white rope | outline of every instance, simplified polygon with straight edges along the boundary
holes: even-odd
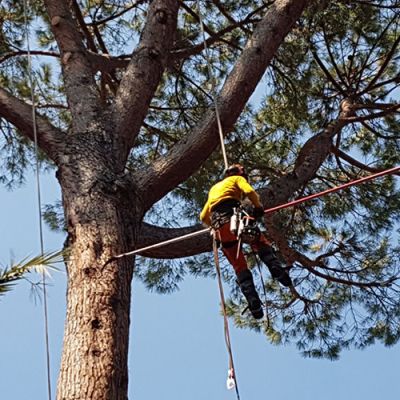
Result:
[[[204,46],[206,63],[207,63],[208,76],[211,81],[211,96],[213,100],[215,111],[218,128],[220,142],[224,163],[225,169],[228,169],[228,161],[226,151],[225,149],[224,136],[218,105],[215,91],[216,85],[216,81],[213,75],[211,64],[211,58],[209,54],[209,49],[207,45],[206,37],[202,15],[201,11],[200,0],[197,0],[197,6],[199,19]]]
[[[32,114],[32,119],[34,140],[35,162],[35,173],[37,198],[38,212],[40,249],[42,257],[44,253],[44,247],[43,230],[41,210],[41,197],[40,174],[40,169],[38,143],[37,131],[36,112],[36,107],[34,91],[34,81],[32,73],[32,65],[30,45],[28,22],[27,14],[28,6],[28,0],[24,0],[23,6],[24,16],[24,23],[27,49],[28,69],[28,78],[31,92]],[[51,400],[51,396],[50,357],[49,339],[48,316],[47,293],[45,270],[42,274],[43,297],[44,299],[43,304],[44,320],[45,340],[46,356],[47,378],[48,399]]]
[[[119,254],[115,256],[114,256],[107,261],[105,265],[117,259],[129,256],[131,256],[153,249],[161,247],[187,239],[201,235],[207,232],[210,232],[210,228],[204,228],[204,229],[194,232],[161,242],[128,252]]]

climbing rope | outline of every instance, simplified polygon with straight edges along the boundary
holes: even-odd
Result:
[[[205,56],[207,67],[208,77],[211,82],[211,97],[213,101],[216,117],[220,142],[225,169],[228,169],[228,161],[225,147],[223,130],[220,115],[216,94],[215,87],[216,89],[216,81],[212,71],[211,60],[207,43],[206,38],[204,23],[201,10],[200,0],[197,0],[197,8],[202,36],[204,45]]]
[[[225,302],[224,290],[223,289],[222,278],[218,254],[218,248],[216,239],[213,235],[213,252],[215,265],[216,267],[218,282],[220,298],[224,321],[224,325],[225,341],[229,357],[229,363],[227,383],[227,388],[230,389],[235,388],[237,399],[240,400],[240,397],[235,369],[234,365],[232,348],[231,343],[229,329],[229,325]]]
[[[40,168],[37,130],[36,111],[36,107],[34,85],[33,72],[30,45],[30,34],[28,24],[28,0],[24,0],[23,4],[24,22],[25,37],[27,49],[28,69],[28,80],[30,85],[30,89],[32,108],[32,118],[34,142],[35,162],[35,172],[39,226],[39,238],[41,255],[44,256],[44,247],[43,230],[41,210],[42,209],[41,202]],[[48,316],[47,292],[45,271],[43,269],[42,276],[43,300],[44,323],[46,358],[47,380],[48,399],[51,400],[51,376],[49,336]]]
[[[224,136],[220,115],[216,94],[216,80],[213,74],[211,63],[211,58],[209,53],[209,49],[207,45],[204,23],[201,10],[200,0],[197,0],[197,8],[202,37],[204,45],[204,50],[209,80],[211,80],[211,96],[213,100],[219,136],[225,170],[228,170],[228,161],[225,147]],[[233,355],[230,341],[228,317],[227,317],[220,269],[219,265],[218,250],[215,238],[213,235],[213,245],[214,259],[217,271],[220,295],[224,318],[224,322],[225,340],[229,356],[229,366],[227,384],[227,388],[230,389],[235,388],[237,399],[240,400],[240,397],[237,382],[233,361]]]

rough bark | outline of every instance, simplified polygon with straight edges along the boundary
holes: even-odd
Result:
[[[57,398],[62,400],[83,399],[126,399],[128,378],[127,362],[130,304],[130,291],[133,268],[133,260],[120,260],[103,269],[103,265],[112,255],[126,250],[129,243],[135,243],[142,216],[140,204],[132,184],[126,192],[122,186],[117,187],[111,183],[116,181],[115,164],[108,156],[108,147],[104,145],[104,129],[99,132],[95,131],[81,136],[69,141],[60,164],[58,176],[62,189],[64,206],[68,228],[68,243],[70,250],[70,261],[68,265],[67,316],[64,339],[64,344],[58,388]]]
[[[156,0],[151,3],[146,24],[138,47],[134,53],[122,80],[117,93],[114,113],[117,117],[116,129],[121,145],[117,150],[120,161],[123,166],[136,137],[139,132],[151,101],[157,88],[167,61],[167,57],[172,46],[177,22],[178,2],[174,0]]]
[[[122,215],[116,215],[117,206],[111,201],[105,206],[104,199],[91,200],[102,204],[93,215],[93,222],[74,225],[75,236],[71,250],[71,261],[68,267],[68,286],[67,295],[68,299],[63,350],[57,395],[57,399],[67,400],[78,399],[126,399],[128,382],[127,359],[130,316],[130,301],[132,269],[131,260],[123,260],[113,263],[112,268],[101,270],[102,263],[113,254],[125,249],[124,242],[126,232]],[[102,221],[96,221],[99,211],[102,215]]]
[[[33,141],[34,139],[34,131],[32,110],[32,106],[27,104],[16,98],[10,93],[0,87],[0,116],[14,125],[24,135]],[[55,162],[57,161],[60,150],[64,143],[65,135],[44,118],[39,115],[36,115],[37,134],[38,146]]]
[[[68,104],[73,117],[72,122],[72,132],[81,134],[87,131],[98,129],[97,122],[97,118],[101,107],[96,85],[94,80],[92,67],[88,57],[77,25],[72,15],[69,2],[62,0],[45,0],[45,5],[51,24],[52,31],[56,39],[60,51],[62,68]],[[82,94],[85,93],[85,101],[82,101]]]

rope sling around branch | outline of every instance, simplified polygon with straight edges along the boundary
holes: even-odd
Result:
[[[32,108],[32,118],[34,142],[35,164],[35,173],[38,213],[40,250],[42,257],[44,254],[44,247],[43,230],[41,210],[42,206],[41,197],[40,172],[39,154],[37,128],[36,113],[36,106],[34,89],[34,85],[31,49],[30,48],[30,34],[28,26],[28,0],[24,0],[23,5],[24,23],[25,37],[27,48],[28,72],[28,77],[30,89]],[[44,328],[45,334],[46,367],[47,377],[47,384],[48,400],[52,400],[51,387],[51,376],[50,355],[49,334],[48,311],[46,280],[45,272],[43,269],[42,276],[43,298]]]

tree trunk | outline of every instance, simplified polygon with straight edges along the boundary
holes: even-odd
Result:
[[[97,138],[92,138],[89,153],[93,155],[85,160],[71,150],[69,156],[63,157],[65,164],[60,167],[58,177],[63,190],[63,199],[68,227],[68,245],[71,251],[68,265],[67,314],[64,339],[64,346],[58,385],[57,399],[62,400],[123,400],[127,399],[128,374],[127,367],[131,283],[133,268],[133,259],[119,260],[104,267],[105,262],[112,256],[127,250],[127,243],[135,242],[142,215],[135,203],[134,190],[127,190],[115,185],[115,175],[103,142],[99,144]]]

